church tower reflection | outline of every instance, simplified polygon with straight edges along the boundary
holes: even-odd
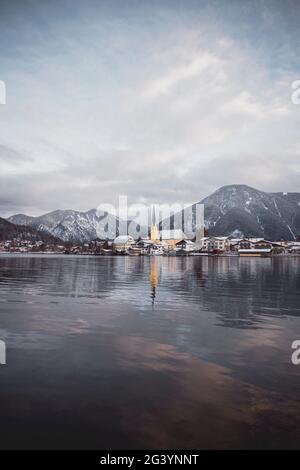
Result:
[[[154,306],[156,295],[156,289],[158,285],[158,277],[159,279],[158,272],[158,268],[157,261],[156,257],[151,257],[150,262],[150,276],[151,290],[152,308],[154,308]]]

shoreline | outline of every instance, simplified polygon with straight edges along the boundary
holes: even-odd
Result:
[[[300,254],[287,253],[281,254],[273,254],[269,256],[257,256],[253,255],[245,256],[241,256],[238,254],[210,254],[206,253],[188,254],[167,254],[155,255],[145,254],[137,255],[121,254],[117,253],[111,254],[75,253],[65,254],[67,253],[53,252],[0,252],[0,256],[2,255],[29,256],[35,256],[46,255],[53,256],[76,257],[95,257],[99,258],[125,257],[135,258],[146,257],[154,258],[158,257],[171,258],[177,257],[176,258],[186,257],[197,258],[207,257],[212,258],[252,258],[295,258],[300,257]]]

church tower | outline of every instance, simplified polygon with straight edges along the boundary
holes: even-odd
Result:
[[[151,229],[150,238],[152,242],[156,242],[157,244],[159,241],[159,234],[156,222],[155,209],[155,208],[153,205],[152,212],[152,218]]]

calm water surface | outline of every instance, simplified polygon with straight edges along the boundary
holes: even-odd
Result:
[[[175,448],[300,448],[300,367],[291,364],[291,343],[300,337],[300,258],[247,259],[229,258],[100,257],[17,255],[0,255],[0,338],[7,344],[7,365],[0,367],[0,448],[93,448],[98,449]]]

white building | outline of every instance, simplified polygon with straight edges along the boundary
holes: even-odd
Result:
[[[135,243],[134,238],[128,235],[123,235],[115,238],[113,242],[113,248],[116,250],[124,250],[128,248],[134,244]]]
[[[215,250],[224,251],[229,251],[230,249],[230,241],[228,237],[203,237],[200,241],[200,248],[204,251],[211,251]]]

